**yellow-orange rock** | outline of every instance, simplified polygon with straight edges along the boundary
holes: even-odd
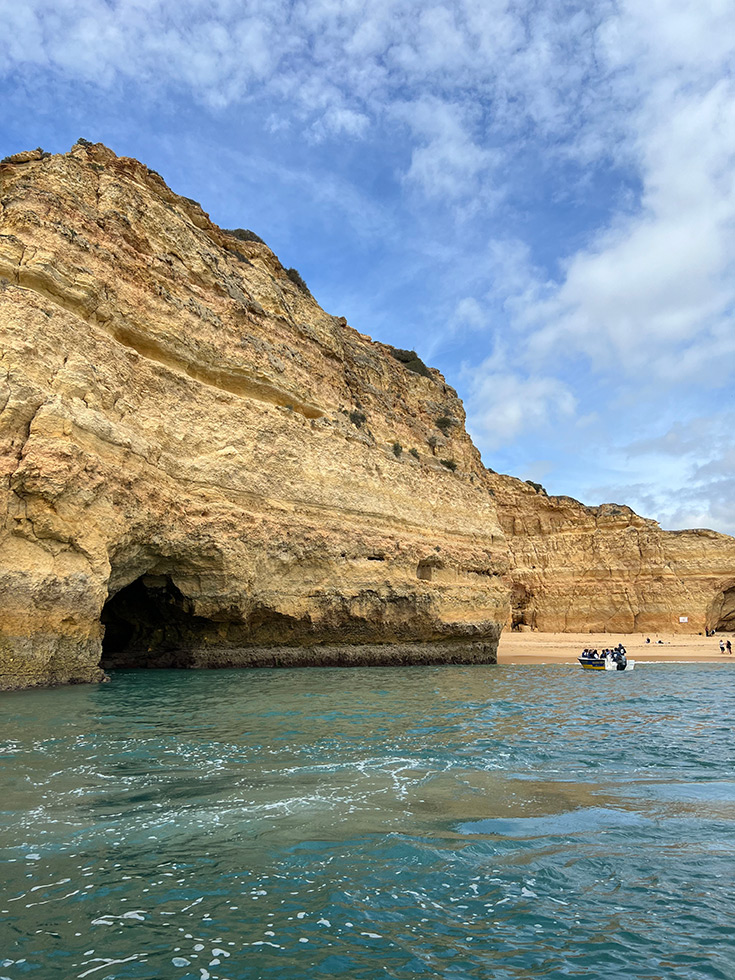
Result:
[[[80,142],[66,155],[20,154],[0,166],[0,687],[98,680],[106,663],[183,664],[194,666],[493,661],[501,625],[508,618],[507,547],[477,452],[465,433],[462,405],[437,371],[401,362],[394,352],[326,313],[266,245],[219,230],[195,202],[176,196],[156,173],[101,146]]]
[[[535,486],[507,476],[487,474],[511,552],[511,624],[552,632],[704,632],[705,628],[735,629],[735,538],[708,530],[662,531],[656,521],[641,518],[628,507],[610,504],[590,508],[567,496],[547,496]]]
[[[485,470],[465,431],[463,406],[440,374],[407,353],[373,341],[319,308],[295,270],[285,270],[269,248],[250,234],[223,232],[194,201],[179,197],[142,164],[80,140],[67,155],[23,152],[0,164],[0,687],[100,680],[105,666],[120,664],[193,666],[493,662],[502,624],[551,631],[703,631],[706,627],[735,628],[735,539],[709,531],[667,532],[623,506],[586,507],[569,497],[548,497],[532,485]]]

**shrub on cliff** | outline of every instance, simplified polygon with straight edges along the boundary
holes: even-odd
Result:
[[[417,461],[420,458],[418,450],[414,447],[413,447],[409,449],[410,456],[411,454]]]
[[[537,483],[531,480],[524,481],[530,486],[535,489],[536,493],[548,496],[546,489],[539,483]]]
[[[457,470],[457,463],[452,459],[440,459],[441,466],[442,465],[453,472]]]
[[[402,445],[397,441],[395,441],[392,446],[393,452],[397,459],[402,455],[403,449]]]
[[[262,244],[266,244],[263,239],[251,230],[247,229],[238,228],[236,229],[223,229],[225,233],[242,241],[247,242],[254,242]]]
[[[289,268],[285,270],[288,277],[295,285],[305,293],[311,295],[307,285],[297,269],[293,268]]]
[[[432,377],[430,371],[414,350],[405,350],[391,347],[390,352],[392,357],[404,365],[408,370],[428,378]]]
[[[440,429],[444,436],[448,436],[451,427],[456,424],[454,419],[446,415],[442,415],[435,420],[436,427]]]
[[[354,410],[349,413],[349,418],[353,425],[354,425],[358,428],[362,427],[366,420],[366,415],[358,410]]]

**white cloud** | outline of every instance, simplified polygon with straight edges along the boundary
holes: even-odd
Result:
[[[678,458],[688,457],[692,460],[720,456],[726,453],[732,445],[735,431],[735,411],[724,411],[717,415],[699,416],[683,421],[677,420],[661,435],[649,438],[636,440],[624,448],[629,456],[672,456]],[[715,403],[719,399],[714,395]]]
[[[671,392],[680,392],[680,411],[685,418],[701,393],[735,384],[735,83],[730,68],[735,36],[735,8],[730,4],[670,0],[646,5],[623,3],[601,22],[595,33],[597,51],[609,76],[597,79],[589,103],[604,110],[598,117],[582,114],[578,138],[567,141],[562,154],[589,164],[590,147],[613,146],[615,155],[641,183],[637,200],[625,199],[621,208],[578,249],[562,260],[559,280],[551,283],[534,265],[525,245],[497,238],[483,254],[488,286],[483,293],[464,295],[457,314],[471,320],[473,298],[482,310],[495,309],[498,324],[492,331],[497,373],[489,385],[509,399],[510,410],[493,438],[478,392],[487,392],[487,363],[474,369],[470,421],[476,417],[482,446],[492,448],[518,440],[520,432],[546,439],[549,416],[571,420],[573,399],[587,412],[591,403],[604,417],[579,444],[593,469],[605,470],[613,433],[624,441],[627,430],[656,427],[656,418],[671,414]],[[667,480],[649,448],[637,471],[651,480],[647,494],[620,480],[618,500],[629,490],[676,526],[694,514],[709,515],[709,524],[732,527],[724,501],[735,511],[735,487],[723,470],[708,483],[692,459],[668,467],[669,489],[651,495],[650,486]],[[700,441],[695,450],[700,461],[708,458],[707,443]],[[497,350],[512,351],[514,358],[497,361]],[[499,384],[509,363],[507,391]],[[543,116],[544,126],[555,117],[551,108]],[[734,427],[725,428],[730,446]]]
[[[454,313],[452,317],[452,325],[457,329],[467,328],[472,329],[488,328],[488,317],[487,310],[482,307],[478,300],[471,296],[460,299],[456,305]]]
[[[458,103],[451,103],[432,97],[425,97],[401,107],[398,113],[407,123],[414,136],[414,147],[406,177],[407,182],[418,185],[428,197],[452,201],[482,198],[486,178],[501,159],[497,151],[481,147],[471,134],[471,122],[466,109]]]
[[[528,312],[540,324],[531,343],[536,355],[546,358],[550,351],[572,344],[602,370],[611,363],[626,374],[650,373],[664,381],[700,380],[702,370],[735,355],[735,331],[731,330],[735,285],[735,188],[727,177],[735,168],[735,83],[723,79],[703,94],[678,94],[654,108],[647,104],[641,115],[637,137],[642,163],[643,194],[640,213],[620,218],[589,248],[571,256],[556,294]]]
[[[547,377],[521,377],[506,370],[496,371],[491,359],[475,373],[471,396],[468,405],[471,431],[476,434],[481,445],[490,450],[517,439],[528,430],[547,431],[560,422],[571,418],[576,408],[576,399],[566,385],[556,379]]]
[[[591,15],[583,4],[568,19],[560,18],[551,0],[528,6],[507,0],[440,0],[428,6],[421,0],[301,0],[293,4],[280,0],[180,0],[175,4],[142,0],[24,0],[0,0],[0,18],[8,41],[0,58],[0,73],[42,68],[65,78],[108,87],[121,78],[141,84],[147,99],[165,98],[170,88],[187,90],[202,103],[217,109],[255,100],[289,118],[296,127],[319,138],[365,138],[378,123],[390,129],[405,106],[403,124],[411,135],[406,173],[407,182],[437,199],[443,196],[452,201],[476,199],[476,208],[493,207],[500,193],[496,167],[529,124],[546,134],[575,141],[595,88],[595,26],[610,0],[601,0]]]
[[[332,208],[358,234],[406,236],[396,248],[405,258],[389,274],[408,282],[422,260],[424,282],[432,261],[436,272],[428,290],[446,309],[450,332],[434,323],[435,345],[462,333],[473,342],[476,368],[467,371],[470,421],[486,449],[538,435],[547,442],[565,427],[584,437],[588,459],[601,461],[600,431],[641,424],[634,411],[645,412],[650,442],[669,426],[671,400],[735,382],[735,86],[733,71],[735,6],[731,0],[576,0],[561,6],[553,0],[238,0],[0,0],[0,76],[36,81],[36,76],[111,89],[125,81],[151,102],[184,93],[207,107],[256,118],[273,139],[325,152],[362,141],[375,153],[385,146],[394,198],[404,191],[396,215],[335,171],[302,174],[251,153],[263,174],[276,173],[281,184],[306,187],[316,207]],[[662,513],[718,513],[735,504],[725,436],[717,453],[687,456],[689,488],[675,500],[661,491],[655,498]],[[549,197],[576,202],[580,228],[560,231],[576,243],[564,254],[534,214],[533,180],[542,180]],[[403,230],[401,220],[416,217],[427,238]],[[595,422],[575,429],[577,408]],[[638,452],[643,473],[655,450]],[[718,473],[696,470],[720,460]],[[596,227],[584,226],[594,204]],[[633,440],[622,431],[618,445]],[[687,485],[681,466],[679,489]]]

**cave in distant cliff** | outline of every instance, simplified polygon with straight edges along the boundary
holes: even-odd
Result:
[[[517,629],[523,626],[531,626],[535,625],[535,618],[532,606],[533,593],[525,586],[519,583],[514,583],[511,590],[511,602],[512,618],[511,625],[513,629]]]
[[[102,669],[125,667],[189,667],[193,665],[192,649],[204,642],[216,632],[217,624],[191,613],[190,602],[167,576],[143,576],[119,591],[107,601],[102,612],[101,621],[105,629],[102,645]]]
[[[711,605],[707,618],[707,625],[711,628],[721,631],[731,631],[735,630],[735,584],[734,584],[720,592]]]

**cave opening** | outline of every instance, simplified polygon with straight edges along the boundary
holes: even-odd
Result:
[[[101,620],[104,627],[101,667],[107,669],[126,667],[170,667],[187,668],[193,666],[193,651],[216,632],[218,624],[193,614],[190,601],[167,576],[144,575],[109,598],[102,611]]]
[[[534,621],[532,603],[533,593],[525,586],[519,583],[514,583],[511,590],[511,629],[518,630],[524,627],[532,627]]]
[[[720,593],[716,598],[712,604],[709,617],[709,627],[722,632],[735,631],[735,584]]]

